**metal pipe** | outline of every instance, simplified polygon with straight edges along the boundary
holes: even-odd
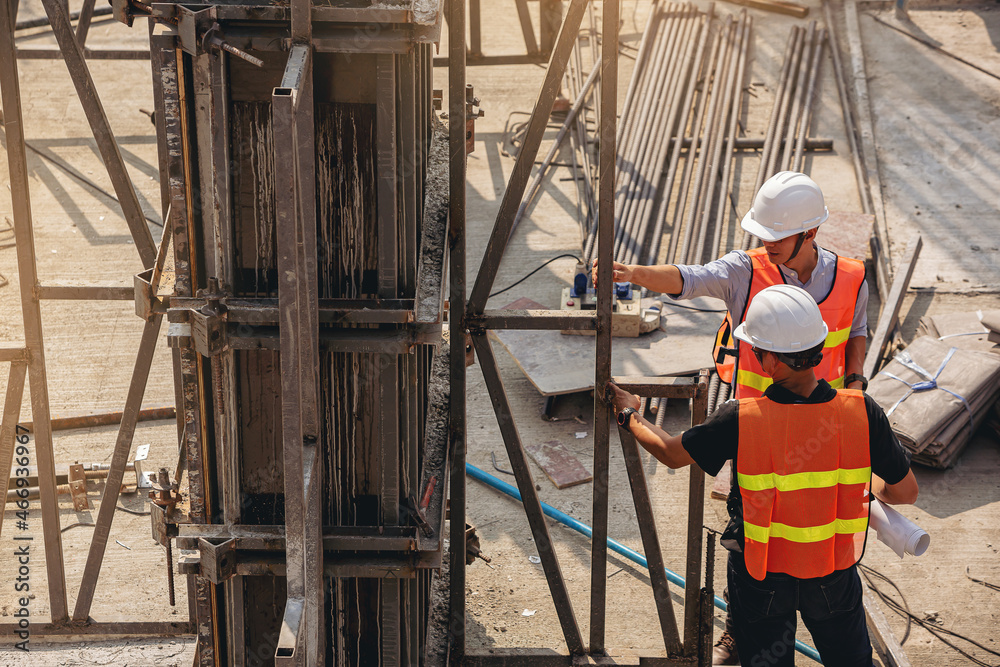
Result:
[[[641,218],[649,197],[654,196],[660,180],[662,156],[669,146],[669,123],[672,119],[669,110],[674,106],[685,57],[680,50],[690,43],[690,30],[695,25],[694,16],[685,15],[682,20],[679,33],[671,46],[666,70],[662,76],[662,95],[655,107],[661,111],[652,114],[653,118],[647,132],[640,140],[646,146],[639,168],[639,178],[631,184],[631,192],[624,209],[618,217],[622,231],[620,243],[616,247],[616,260],[628,263],[630,254],[643,239],[637,233],[641,225]]]
[[[788,84],[785,88],[778,119],[778,135],[786,136],[786,142],[782,144],[783,148],[787,143],[787,131],[788,119],[796,90],[797,75],[804,50],[806,37],[805,30],[800,28],[800,38],[797,42],[792,58]],[[781,170],[781,151],[772,151],[765,174],[765,179]]]
[[[466,464],[466,472],[469,477],[495,489],[521,502],[520,494],[516,488],[471,464]],[[541,506],[545,515],[590,539],[594,539],[594,533],[591,527],[542,501]],[[611,538],[607,538],[607,548],[648,570],[648,562],[642,554]],[[817,661],[820,661],[819,653],[812,647],[796,639],[795,646],[797,651]],[[669,582],[682,588],[686,586],[684,578],[665,567],[665,572]],[[716,595],[713,599],[715,607],[724,611],[728,610],[726,602]]]
[[[775,148],[776,136],[780,133],[778,124],[782,108],[782,102],[790,74],[792,63],[792,57],[797,47],[801,28],[794,26],[789,36],[783,58],[783,63],[775,93],[775,98],[765,137],[765,141],[761,156],[752,197],[759,191],[766,177],[771,154]],[[741,244],[741,250],[748,250],[754,242],[754,235],[745,232]]]
[[[666,101],[661,107],[665,111],[658,114],[653,129],[653,133],[646,141],[655,149],[649,152],[643,170],[644,175],[639,184],[640,188],[628,221],[628,226],[618,260],[629,264],[639,252],[644,241],[650,211],[660,183],[664,160],[670,145],[670,140],[677,117],[678,97],[683,91],[688,66],[694,45],[692,32],[697,26],[696,15],[686,17],[681,39],[667,75],[666,87],[669,92]]]
[[[743,11],[740,22],[731,25],[727,34],[727,44],[724,73],[717,73],[716,82],[713,86],[713,93],[719,101],[714,117],[710,139],[710,160],[705,161],[703,174],[708,177],[703,182],[698,202],[699,214],[697,221],[698,230],[697,243],[694,248],[692,263],[703,263],[704,254],[714,191],[718,175],[718,168],[725,136],[724,127],[732,101],[732,83],[734,79],[737,62],[737,37],[742,31],[742,25],[747,15]]]
[[[643,263],[648,265],[655,263],[658,259],[660,245],[662,241],[662,231],[673,189],[673,185],[681,154],[681,150],[675,150],[672,155],[666,179],[662,190],[664,194],[662,198],[655,217],[656,221],[652,235],[651,244]],[[692,69],[692,78],[687,88],[684,102],[679,119],[679,124],[685,133],[688,125],[696,89],[696,79],[701,69],[708,45],[708,37],[712,20],[714,16],[714,3],[711,3],[703,20],[700,34],[697,59]],[[675,250],[678,236],[675,225],[671,231],[671,239],[666,256],[668,263]],[[689,150],[693,150],[694,142]]]
[[[511,226],[511,234],[515,230],[540,188],[545,176],[565,138],[573,125],[585,103],[590,89],[596,80],[600,71],[599,64],[595,64],[583,86],[583,90],[577,97],[552,143],[548,152],[539,167],[516,213]]]
[[[793,156],[792,171],[801,171],[802,166],[805,140],[811,122],[814,105],[814,98],[816,83],[819,77],[819,72],[822,61],[822,54],[827,34],[825,27],[819,31],[816,41],[807,91],[805,99],[805,107],[799,129]]]
[[[717,68],[723,36],[721,29],[713,36],[711,54],[701,77],[702,81],[702,90],[695,113],[694,124],[692,131],[692,136],[700,136],[707,119],[706,111],[709,101],[709,91],[712,72]],[[694,150],[689,150],[681,183],[678,202],[674,211],[674,224],[675,232],[683,223],[683,214],[686,209],[691,185],[691,179],[700,160],[705,146],[703,145],[696,155]],[[692,233],[691,224],[686,224],[684,227],[683,242],[679,257],[682,262],[687,258],[690,251]]]
[[[789,116],[786,131],[786,138],[778,170],[782,171],[790,169],[795,147],[795,140],[803,110],[806,88],[806,81],[809,73],[812,48],[817,36],[816,21],[811,21],[808,26],[806,38],[803,44],[798,66],[798,75],[796,80],[795,91],[791,112]]]
[[[834,71],[845,127],[845,133],[847,137],[855,171],[856,182],[860,196],[863,213],[871,214],[873,210],[858,146],[857,132],[852,111],[851,101],[847,92],[836,29],[829,2],[823,2],[825,20],[829,34]]]
[[[746,72],[746,66],[748,58],[752,17],[748,17],[744,25],[737,73],[734,92],[736,98],[731,111],[726,158],[719,198],[712,247],[713,253],[720,253],[721,237],[729,209],[729,202],[732,172],[732,167],[735,159],[734,148],[737,141],[737,128],[743,105],[743,94]]]
[[[647,91],[638,110],[638,117],[627,134],[617,160],[618,170],[616,182],[615,207],[616,232],[614,238],[615,256],[624,236],[623,217],[627,212],[634,190],[634,185],[642,179],[641,168],[642,160],[648,147],[648,136],[653,116],[660,103],[666,86],[663,74],[667,67],[670,54],[676,42],[676,30],[680,21],[680,15],[687,11],[686,7],[670,14],[663,27],[658,33],[657,50],[650,68],[649,80],[646,85]]]

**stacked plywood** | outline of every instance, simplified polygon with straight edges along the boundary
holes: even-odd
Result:
[[[978,311],[954,313],[922,317],[917,328],[917,336],[925,335],[940,339],[952,346],[967,349],[1000,352],[1000,314],[1000,310]]]
[[[913,454],[913,461],[936,468],[947,468],[953,465],[975,431],[983,422],[996,402],[1000,391],[1000,354],[954,347],[948,338],[942,341],[930,336],[922,336],[901,352],[872,380],[867,391],[886,411],[893,428],[900,440]]]

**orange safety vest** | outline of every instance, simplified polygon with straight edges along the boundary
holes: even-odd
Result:
[[[737,379],[734,398],[760,397],[773,380],[763,371],[750,346],[743,344],[732,336],[733,329],[744,320],[748,306],[755,295],[767,287],[786,283],[778,266],[770,262],[763,247],[747,251],[752,263],[752,275],[747,297],[739,321],[734,326],[731,312],[727,314],[717,334],[713,353],[718,374],[723,381],[731,383],[735,372]],[[858,292],[865,277],[864,263],[850,258],[836,256],[835,273],[830,292],[818,303],[823,318],[829,329],[821,364],[815,369],[817,378],[827,380],[836,390],[844,387],[847,342],[850,336]],[[733,348],[735,342],[736,358],[725,350]]]
[[[736,475],[742,498],[744,530],[744,557],[747,571],[759,581],[770,571],[802,578],[820,577],[856,564],[863,555],[868,526],[871,471],[868,418],[861,390],[840,390],[832,401],[816,404],[780,404],[763,397],[739,400],[739,440]]]

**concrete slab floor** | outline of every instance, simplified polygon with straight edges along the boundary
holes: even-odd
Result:
[[[938,288],[910,296],[904,304],[904,333],[911,335],[918,315],[997,307],[992,293],[969,297],[947,293],[981,285],[988,291],[1000,286],[993,247],[997,238],[995,211],[995,82],[861,15],[893,252],[897,257],[914,229],[922,230],[926,246],[913,284]],[[996,442],[980,435],[951,472],[917,471],[924,492],[917,505],[902,511],[932,533],[932,550],[921,559],[900,560],[873,540],[864,561],[894,579],[917,614],[935,611],[945,626],[994,647],[999,606],[995,593],[966,579],[965,568],[986,581],[1000,582],[1000,535],[996,526],[1000,456]],[[470,647],[542,646],[565,650],[540,567],[528,560],[535,553],[521,506],[470,481],[468,513],[481,530],[484,551],[493,557],[494,570],[479,561],[470,568],[468,584]],[[40,275],[45,279],[116,281],[127,285],[138,268],[119,209],[36,157],[29,156]],[[122,406],[140,326],[129,305],[50,304],[44,308],[53,410],[116,409]],[[471,67],[468,75],[488,114],[477,125],[477,145],[469,163],[469,279],[473,281],[514,160],[501,154],[505,123],[524,120],[534,101],[544,70],[539,66]],[[111,191],[64,67],[61,62],[25,61],[20,64],[27,135]],[[94,61],[90,64],[148,214],[158,219],[154,128],[137,108],[152,108],[148,66],[142,63]],[[147,614],[149,619],[171,618],[160,601],[164,590],[162,552],[149,541],[147,519],[120,515],[115,523],[131,553],[112,543],[92,615]],[[567,170],[559,168],[513,238],[493,290],[504,288],[558,253],[580,253],[575,191]],[[585,394],[559,400],[552,423],[539,419],[544,402],[505,353],[496,352],[522,438],[563,442],[591,469],[592,399]],[[653,653],[661,647],[646,573],[613,555],[609,564],[608,644],[612,651]],[[834,152],[809,156],[806,167],[823,187],[831,209],[858,211],[861,207],[827,56],[812,135],[835,138]],[[966,4],[939,10],[912,7],[910,20],[949,50],[998,72],[992,38],[999,26],[992,11]],[[84,654],[82,645],[57,645],[24,657],[0,645],[1,664],[190,664],[191,641],[108,643]],[[788,31],[800,20],[754,11],[756,36],[747,135],[762,136]],[[644,457],[667,567],[684,570],[687,471],[670,472]],[[469,370],[469,462],[493,473],[492,451],[502,468],[509,466],[478,366]],[[551,526],[584,637],[588,630],[590,545],[580,535]],[[611,436],[611,535],[639,551],[641,547],[617,439]],[[563,258],[491,302],[493,308],[523,295],[554,308],[561,288],[571,280],[574,260]],[[524,52],[512,0],[499,0],[485,9],[484,51],[491,54]],[[58,437],[56,460],[103,460],[110,455],[115,429],[91,429]],[[0,342],[21,339],[13,248],[0,248],[0,271],[13,281],[0,295]],[[591,485],[557,491],[532,463],[541,499],[588,523],[591,515]],[[959,665],[967,662],[924,631],[914,628],[906,645],[914,665]],[[64,534],[70,592],[74,595],[89,539],[80,527]],[[157,356],[146,399],[152,404],[172,403],[171,375],[164,344]],[[143,42],[143,30],[103,22],[91,30],[91,46]],[[624,0],[622,38],[636,45],[650,2]],[[143,427],[141,442],[152,442],[158,465],[170,463],[171,425]],[[747,210],[757,163],[750,156],[740,163],[738,211]],[[706,500],[706,524],[721,529],[726,517],[723,502]],[[670,406],[667,430],[685,428],[686,406]],[[10,572],[0,571],[0,605],[13,598]],[[33,601],[32,614],[44,615],[47,596],[42,586]],[[85,359],[81,333],[105,346]],[[623,56],[619,96],[624,97],[631,62]],[[724,580],[723,552],[717,553],[716,582]],[[0,212],[10,214],[9,194],[0,194]],[[446,90],[446,71],[438,68],[436,86]],[[738,12],[737,6],[716,3],[717,13]],[[904,624],[889,612],[890,622],[901,636]],[[22,18],[31,16],[34,2],[23,2]],[[5,154],[0,161],[0,181],[7,182]],[[10,530],[0,539],[0,550],[9,550]],[[810,0],[811,16],[821,16],[819,2]],[[64,526],[81,519],[64,510]],[[45,36],[25,38],[40,45],[52,42]]]

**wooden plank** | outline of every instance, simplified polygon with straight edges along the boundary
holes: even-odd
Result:
[[[922,245],[922,238],[918,233],[911,241],[904,256],[903,263],[895,275],[889,295],[883,305],[877,328],[867,352],[864,365],[864,376],[871,379],[877,370],[883,358],[892,333],[896,326],[900,309],[917,261]]]
[[[524,448],[531,457],[542,469],[550,480],[558,489],[562,489],[579,484],[592,481],[593,476],[568,449],[567,447],[557,440],[551,440],[543,443],[524,441]]]
[[[885,667],[910,667],[911,664],[904,650],[894,634],[874,595],[870,591],[863,577],[861,581],[863,592],[863,604],[866,614],[866,620],[870,636],[874,647]]]

